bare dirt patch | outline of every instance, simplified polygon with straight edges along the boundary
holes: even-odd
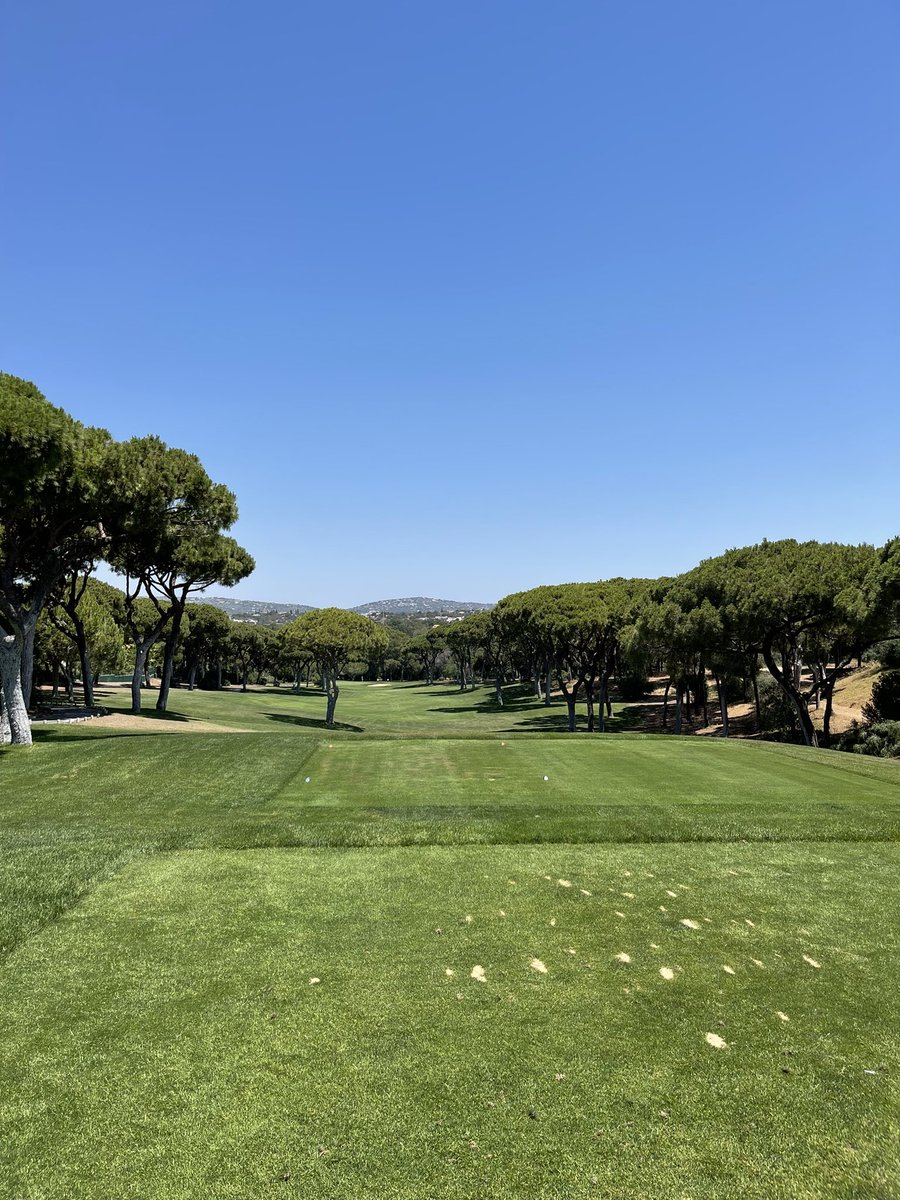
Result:
[[[138,730],[148,733],[179,733],[200,732],[223,733],[242,733],[247,731],[221,724],[199,720],[193,721],[183,721],[156,719],[152,717],[121,713],[113,713],[106,716],[95,718],[96,724],[104,728]]]

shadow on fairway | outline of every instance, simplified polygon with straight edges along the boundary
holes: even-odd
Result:
[[[273,713],[263,713],[262,715],[270,720],[302,727],[322,730],[339,731],[358,733],[365,732],[363,727],[337,722],[330,727],[326,725],[325,720],[285,714]]]

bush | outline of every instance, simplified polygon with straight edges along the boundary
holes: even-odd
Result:
[[[636,701],[645,697],[649,690],[649,679],[644,673],[633,671],[626,671],[617,676],[616,682],[620,697],[624,701]]]
[[[869,725],[863,725],[855,721],[839,740],[837,749],[866,755],[882,757],[900,757],[900,720],[885,720]]]
[[[873,687],[872,698],[870,702],[864,706],[863,713],[867,721],[872,724],[881,721],[895,721],[900,720],[900,670],[886,670],[878,678]]]
[[[798,734],[797,714],[792,704],[774,678],[767,674],[759,676],[760,720],[760,731],[782,740],[793,740]]]

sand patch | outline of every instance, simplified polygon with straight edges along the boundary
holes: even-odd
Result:
[[[454,969],[448,967],[445,970],[445,976],[450,977],[454,977],[455,973]]]
[[[670,981],[674,980],[675,974],[674,969],[667,967],[662,967],[659,971],[660,976],[666,981]]]
[[[623,897],[630,899],[636,899],[635,894],[628,892],[622,892]]]
[[[671,898],[678,898],[678,893],[670,889],[666,889],[666,895]]]
[[[104,728],[138,730],[147,733],[188,733],[193,732],[216,733],[242,733],[250,731],[222,724],[201,720],[175,720],[159,719],[148,715],[144,716],[122,713],[114,713],[107,716],[95,718],[93,723]]]
[[[785,1013],[779,1010],[776,1014],[782,1022],[787,1022],[791,1019]]]
[[[625,952],[620,952],[615,955],[615,960],[623,964],[630,964],[632,961],[631,957]]]
[[[593,894],[588,890],[583,888],[580,889],[581,894],[585,895],[585,896],[589,897]]]
[[[486,976],[483,966],[478,965],[474,965],[470,973],[470,977],[475,980],[482,983],[487,983]]]
[[[728,965],[723,965],[722,970],[727,974],[733,976],[737,973],[734,968]]]
[[[320,983],[321,979],[318,977],[309,977],[309,985],[315,985]]]
[[[748,918],[744,918],[744,921],[747,926],[751,928],[755,928],[755,923]]]
[[[757,967],[764,970],[764,963],[760,960],[751,957],[751,962]]]
[[[708,1045],[717,1049],[724,1049],[728,1048],[728,1044],[718,1034],[710,1032],[705,1033],[705,1039]]]
[[[529,964],[531,969],[539,973],[544,974],[548,974],[548,969],[541,959],[531,958]]]
[[[701,927],[697,921],[688,918],[684,918],[679,922],[684,926],[693,930],[699,930]]]
[[[622,911],[615,910],[615,915],[616,917],[621,919],[625,919],[625,915]]]
[[[374,688],[380,688],[389,687],[392,685],[388,682],[382,682],[380,683],[373,683],[368,685],[369,687]]]
[[[556,882],[558,882],[559,886],[566,888],[572,888],[572,883],[568,880],[560,879]]]
[[[803,959],[807,964],[816,969],[821,969],[821,963],[809,956],[804,954]]]

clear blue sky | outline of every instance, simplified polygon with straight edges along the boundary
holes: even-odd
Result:
[[[895,0],[540,2],[509,0],[295,2],[6,0],[2,7],[0,170],[0,368],[33,379],[53,402],[121,437],[152,432],[199,454],[212,475],[237,491],[242,517],[235,532],[259,562],[239,596],[342,606],[405,593],[486,600],[542,582],[675,572],[727,547],[781,536],[879,542],[900,530],[900,13]]]

